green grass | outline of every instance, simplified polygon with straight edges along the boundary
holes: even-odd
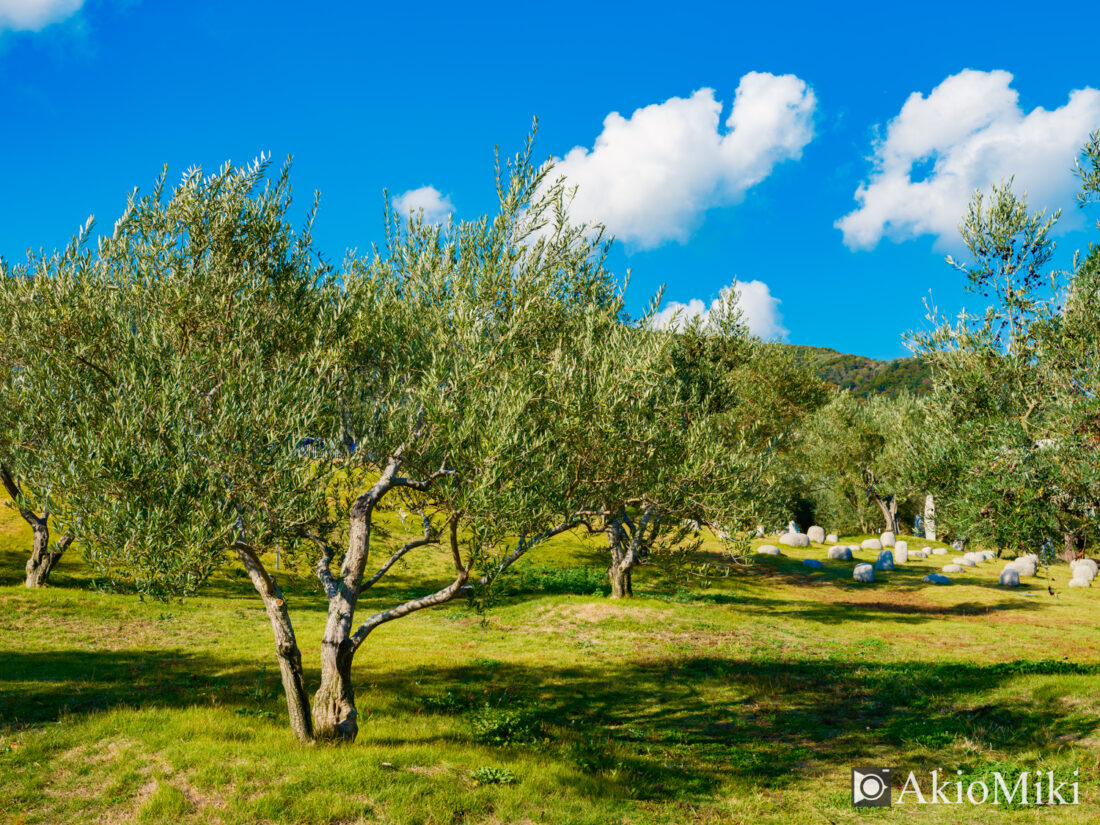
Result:
[[[803,557],[824,558],[823,546],[762,559],[705,591],[685,590],[646,568],[634,578],[639,597],[626,604],[605,600],[600,572],[606,566],[601,545],[569,536],[538,553],[483,617],[461,601],[382,627],[358,654],[355,667],[362,733],[353,747],[298,746],[288,732],[267,619],[246,581],[229,571],[201,597],[167,605],[89,589],[90,573],[75,555],[60,562],[51,590],[28,592],[19,583],[29,535],[8,510],[0,510],[0,823],[654,823],[831,823],[875,821],[946,823],[1086,823],[1100,817],[1100,590],[1069,590],[1066,567],[1054,569],[1055,598],[1036,579],[1014,592],[996,586],[997,563],[953,576],[952,586],[923,585],[920,578],[952,557],[911,562],[865,586],[850,581],[852,563],[826,561],[822,572],[802,567]],[[981,775],[991,770],[1081,770],[1082,805],[1075,809],[914,806],[881,811],[849,807],[849,768],[874,764]],[[316,586],[309,578],[283,577],[312,683],[325,612]],[[371,597],[364,610],[425,586],[408,569]]]

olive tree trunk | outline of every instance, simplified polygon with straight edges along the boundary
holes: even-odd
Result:
[[[19,511],[21,516],[32,527],[32,551],[25,568],[25,586],[31,588],[48,586],[51,572],[73,541],[72,536],[64,535],[55,544],[54,549],[50,549],[49,511],[45,512],[40,517],[25,505],[20,485],[6,467],[0,464],[0,482]]]
[[[309,743],[313,741],[314,735],[308,693],[306,689],[300,651],[283,594],[275,581],[266,570],[253,550],[248,545],[238,544],[235,549],[254,586],[262,598],[273,630],[276,653],[292,731],[300,742]]]
[[[620,523],[616,521],[610,521],[605,528],[611,554],[611,563],[608,569],[611,591],[610,597],[614,599],[629,598],[633,597],[632,584],[632,571],[635,557],[624,544],[624,532]]]
[[[48,586],[50,575],[56,565],[73,541],[72,536],[67,534],[62,536],[55,544],[52,551],[49,546],[49,533],[48,522],[43,519],[39,519],[32,523],[33,535],[32,553],[26,564],[25,586],[29,588],[43,587]]]
[[[882,497],[875,493],[871,493],[871,498],[879,507],[882,512],[886,526],[885,531],[899,533],[896,496],[892,495]]]
[[[1079,531],[1065,531],[1063,534],[1063,557],[1066,562],[1070,562],[1076,560],[1084,555],[1084,535]]]
[[[357,500],[351,511],[348,549],[335,591],[330,597],[329,610],[321,646],[321,684],[312,701],[317,739],[349,742],[354,741],[358,733],[357,714],[351,668],[354,652],[351,627],[369,550],[372,510],[386,488],[378,490],[381,480],[365,496]]]

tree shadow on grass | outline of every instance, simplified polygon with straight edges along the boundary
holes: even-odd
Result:
[[[954,663],[884,663],[849,661],[783,662],[691,657],[682,659],[586,668],[521,668],[503,664],[488,669],[458,668],[417,672],[418,683],[432,689],[401,700],[409,713],[433,712],[460,715],[475,712],[479,702],[529,709],[556,739],[578,738],[588,749],[601,744],[629,777],[622,779],[636,798],[689,798],[705,795],[731,776],[762,786],[781,787],[806,770],[814,771],[905,752],[915,746],[946,747],[962,736],[987,742],[994,748],[1024,752],[1087,736],[1100,727],[1100,717],[1069,710],[1054,696],[1024,705],[988,704],[964,714],[977,696],[1017,676],[1097,676],[1100,666],[1058,662],[1017,662],[983,666]],[[397,681],[373,679],[378,692],[399,691]],[[458,690],[456,701],[440,703],[438,698],[443,690]],[[503,685],[508,686],[508,700],[498,700]]]
[[[712,656],[671,657],[567,667],[485,662],[455,667],[358,667],[360,706],[397,720],[436,715],[451,719],[435,729],[418,721],[410,738],[378,737],[364,724],[361,741],[377,746],[406,747],[438,742],[482,752],[485,746],[546,751],[546,759],[564,761],[589,779],[577,791],[595,795],[618,794],[638,799],[687,801],[706,798],[731,780],[761,787],[782,787],[801,775],[908,753],[913,748],[948,748],[960,737],[982,742],[1013,757],[1089,736],[1100,727],[1100,717],[1069,707],[1057,682],[1038,685],[1030,703],[988,702],[985,697],[1012,678],[1097,677],[1100,666],[1056,661],[991,664],[862,661],[857,658],[794,661]],[[177,708],[201,706],[210,702],[248,712],[258,709],[285,727],[285,716],[275,668],[173,651],[55,651],[43,653],[0,653],[0,725],[14,727],[43,724],[118,707]],[[317,673],[307,673],[308,685],[317,684]]]
[[[117,707],[182,707],[214,702],[247,704],[258,699],[269,700],[278,688],[277,671],[273,661],[270,668],[251,662],[225,660],[178,651],[147,650],[115,651],[62,650],[34,653],[0,651],[0,726],[16,727],[56,721],[64,717],[102,711]]]

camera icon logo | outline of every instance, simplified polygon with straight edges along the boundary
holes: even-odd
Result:
[[[872,767],[870,768],[852,768],[852,805],[858,807],[890,807],[892,803],[890,791],[891,787],[891,768]]]

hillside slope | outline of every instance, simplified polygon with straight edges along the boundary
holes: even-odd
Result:
[[[928,365],[918,357],[909,357],[883,361],[857,355],[842,353],[829,348],[799,345],[788,345],[800,363],[824,381],[845,389],[851,390],[853,394],[864,397],[877,394],[894,395],[903,390],[919,395],[926,394],[931,390],[931,374]]]

